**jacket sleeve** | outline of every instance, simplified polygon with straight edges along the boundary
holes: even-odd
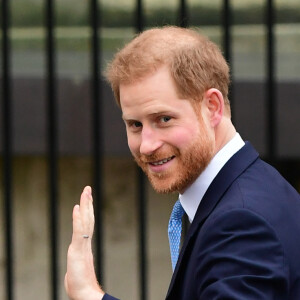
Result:
[[[109,294],[106,293],[103,298],[103,300],[119,300],[119,299],[109,295]]]
[[[220,213],[210,218],[202,227],[201,233],[197,239],[195,250],[197,263],[195,272],[196,280],[199,284],[197,288],[197,298],[203,300],[230,299],[245,299],[249,300],[266,299],[287,299],[288,283],[288,268],[283,248],[280,241],[271,225],[263,218],[260,215],[246,209],[239,208]]]

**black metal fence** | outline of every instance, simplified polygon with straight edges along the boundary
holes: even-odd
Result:
[[[15,283],[14,268],[13,217],[14,213],[12,184],[14,179],[12,169],[13,149],[12,98],[11,49],[9,31],[11,27],[11,0],[2,0],[1,20],[2,44],[1,105],[2,122],[0,135],[2,140],[3,178],[3,208],[2,217],[4,221],[5,276],[6,284],[5,299],[10,300],[15,299],[14,290]],[[50,210],[49,226],[51,250],[50,254],[51,266],[51,300],[59,299],[58,282],[64,280],[58,276],[58,238],[59,232],[58,217],[59,213],[57,204],[60,196],[58,192],[58,139],[57,116],[57,88],[56,47],[54,34],[55,24],[55,0],[45,0],[45,27],[47,34],[45,51],[47,76],[46,81],[47,117],[47,139],[49,212]],[[102,121],[103,115],[101,68],[101,39],[100,33],[102,14],[100,3],[96,0],[90,0],[90,27],[92,31],[90,54],[91,59],[90,80],[92,95],[92,127],[94,195],[95,203],[96,225],[95,240],[97,245],[95,254],[97,273],[100,283],[103,278],[103,256],[102,252],[103,242],[102,232],[103,228],[101,213],[103,188],[102,172],[103,166],[103,126]],[[266,78],[265,86],[266,96],[265,119],[267,131],[267,143],[266,159],[277,166],[284,175],[297,187],[299,179],[299,158],[287,159],[280,159],[276,152],[277,146],[277,95],[276,91],[277,85],[275,77],[276,64],[274,31],[275,19],[275,5],[273,0],[266,0],[264,6],[264,20],[267,33],[266,38]],[[147,300],[148,296],[147,259],[147,245],[145,236],[147,231],[147,202],[145,190],[145,178],[141,171],[137,172],[138,197],[139,235],[140,299]],[[233,20],[231,2],[230,0],[223,0],[220,24],[223,30],[223,47],[226,59],[231,63],[233,58],[232,47],[232,32],[231,28]],[[182,0],[178,2],[178,25],[185,27],[189,26],[189,11],[187,1]],[[143,0],[136,0],[135,24],[136,32],[142,31],[146,24],[143,9]],[[235,120],[235,101],[234,96],[235,82],[233,81],[230,97],[233,108],[233,117]]]

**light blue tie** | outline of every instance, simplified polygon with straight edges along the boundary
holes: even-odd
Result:
[[[178,258],[179,254],[180,242],[181,238],[182,224],[182,217],[184,213],[184,211],[181,204],[179,200],[178,199],[173,208],[169,222],[168,228],[168,232],[170,248],[172,267],[173,271],[174,271]]]

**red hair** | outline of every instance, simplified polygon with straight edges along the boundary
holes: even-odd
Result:
[[[192,100],[201,101],[204,92],[211,88],[215,88],[221,91],[224,98],[226,106],[229,107],[228,90],[230,81],[229,76],[229,68],[218,46],[204,36],[191,29],[187,29],[171,26],[168,27],[149,29],[140,34],[116,54],[113,60],[108,66],[106,73],[106,77],[110,84],[114,93],[117,102],[120,106],[120,97],[119,90],[120,84],[128,84],[134,81],[139,80],[148,75],[155,72],[159,67],[165,65],[169,68],[171,76],[173,79],[179,96]]]

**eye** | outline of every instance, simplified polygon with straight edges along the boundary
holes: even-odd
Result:
[[[134,132],[138,132],[142,129],[143,125],[142,122],[138,121],[139,120],[129,119],[124,119],[124,122],[126,126],[126,130],[129,131]]]
[[[134,126],[132,127],[137,128],[142,127],[142,123],[137,121],[134,121],[131,126]]]
[[[164,116],[160,118],[161,122],[166,123],[171,120],[171,117],[167,116]]]

